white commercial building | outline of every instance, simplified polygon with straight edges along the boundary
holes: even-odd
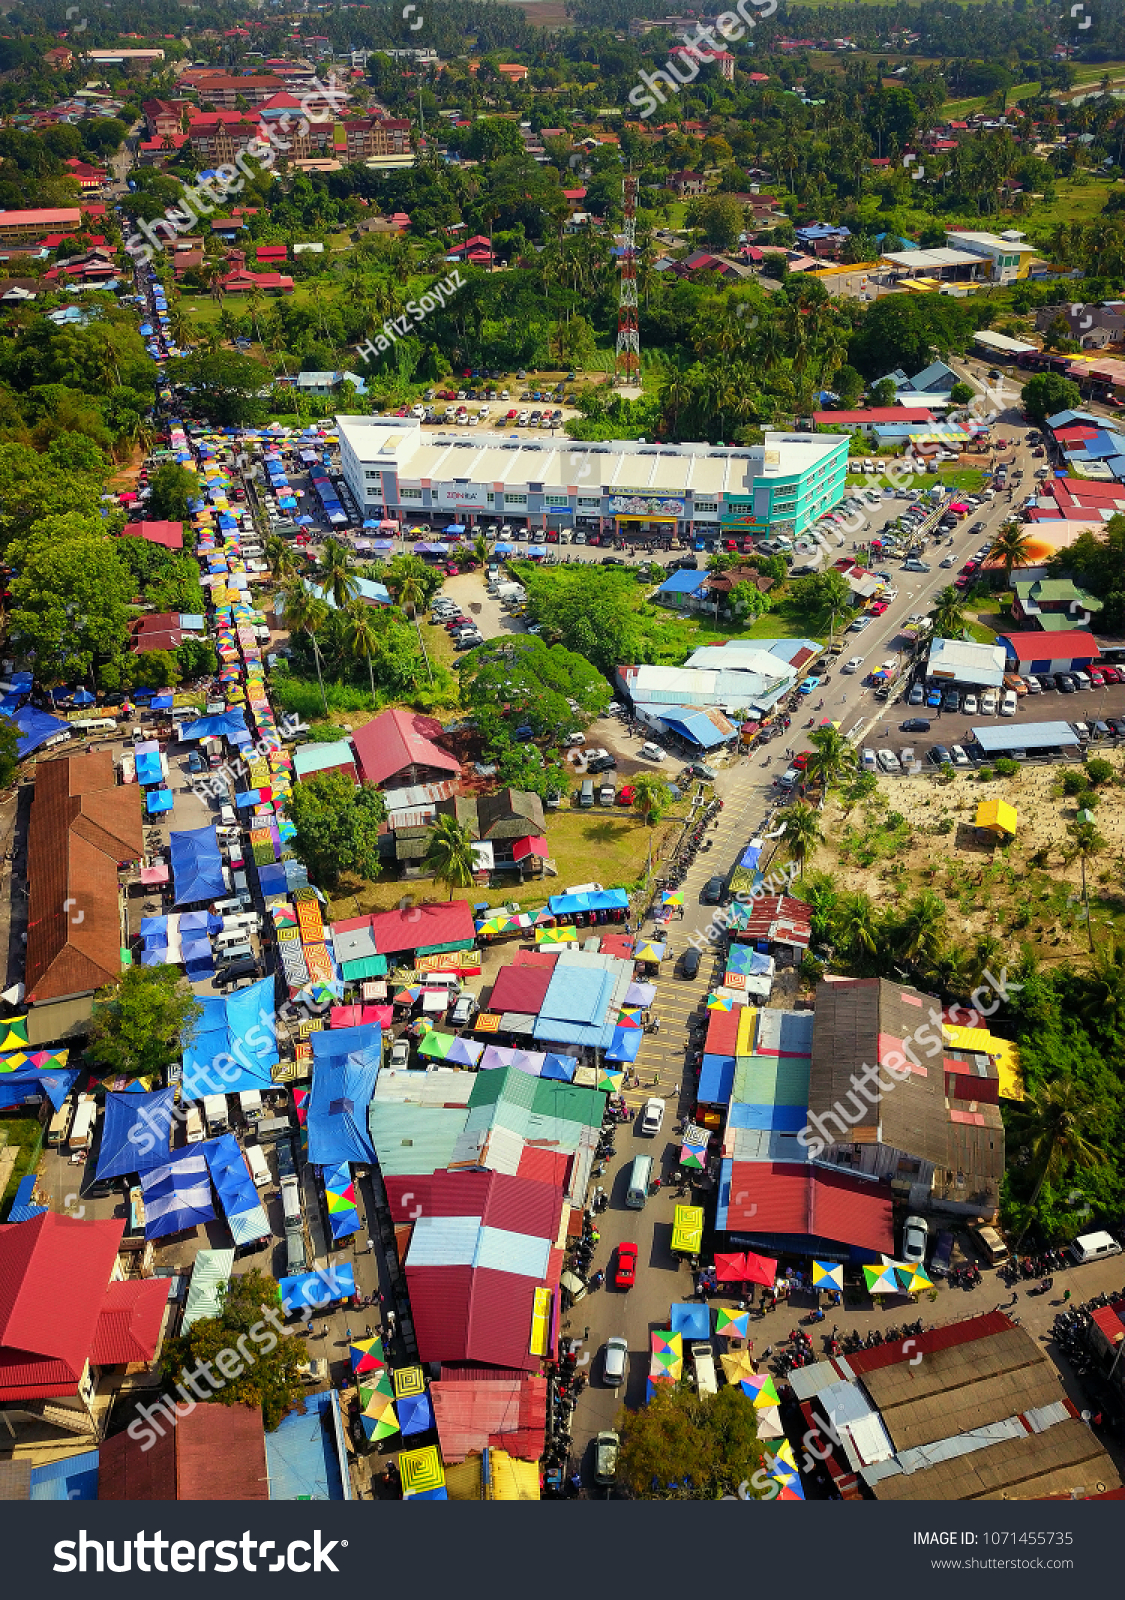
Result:
[[[626,441],[592,442],[511,437],[497,433],[451,434],[426,431],[415,419],[338,416],[342,473],[365,519],[392,518],[441,526],[452,520],[464,524],[514,523],[540,533],[578,526],[631,539],[670,539],[702,534],[748,537],[800,534],[842,501],[847,467],[847,436],[798,433],[767,433],[762,445],[729,448],[699,444],[668,445]]]
[[[1038,254],[1034,247],[1025,243],[1023,234],[1017,230],[1007,230],[1001,235],[983,231],[947,230],[946,235],[949,246],[954,249],[968,252],[987,259],[991,265],[991,282],[1005,284],[1028,276],[1031,259]]]
[[[1002,686],[1006,665],[1007,655],[1003,646],[981,644],[957,640],[935,639],[930,648],[927,675],[934,680],[976,688],[998,688]]]

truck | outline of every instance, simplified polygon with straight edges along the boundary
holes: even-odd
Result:
[[[697,1391],[700,1397],[717,1394],[717,1382],[712,1348],[709,1342],[698,1342],[691,1345],[690,1349],[694,1371]]]
[[[68,1139],[68,1149],[73,1152],[81,1152],[89,1149],[92,1137],[92,1132],[97,1108],[95,1098],[91,1095],[79,1095]]]
[[[197,1105],[190,1105],[185,1116],[185,1137],[188,1144],[202,1142],[204,1138],[204,1131],[201,1113]]]
[[[295,1229],[300,1230],[303,1226],[303,1215],[301,1203],[299,1180],[295,1177],[286,1177],[281,1180],[280,1187],[284,1219],[287,1231]]]

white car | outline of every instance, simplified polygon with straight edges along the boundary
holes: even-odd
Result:
[[[906,1218],[904,1225],[902,1252],[904,1261],[924,1265],[928,1241],[928,1225],[925,1219],[913,1215]]]
[[[530,417],[530,413],[526,410],[521,410],[517,418],[517,425],[521,426],[525,426],[528,424]]]
[[[646,1102],[642,1112],[641,1129],[642,1134],[654,1136],[660,1132],[663,1124],[665,1109],[665,1103],[662,1099],[653,1097]]]
[[[955,766],[962,767],[971,765],[970,759],[963,746],[956,744],[950,747],[950,755]]]
[[[477,996],[467,991],[463,991],[456,1001],[450,1020],[454,1027],[463,1027],[468,1025],[478,1008]]]
[[[862,753],[861,765],[865,770],[874,772],[877,768],[877,761],[876,752],[870,748],[865,748]]]
[[[864,613],[853,621],[849,626],[849,631],[856,633],[863,631],[870,623],[873,620],[870,614]]]
[[[603,1361],[603,1376],[606,1387],[616,1390],[625,1382],[628,1368],[628,1345],[625,1338],[618,1336],[607,1339]]]
[[[1004,692],[1000,705],[1000,716],[1005,717],[1013,717],[1016,713],[1018,702],[1017,693],[1010,689]]]
[[[1023,681],[1029,694],[1036,695],[1042,693],[1042,688],[1036,676],[1029,674],[1024,676]]]
[[[396,1040],[392,1047],[389,1063],[390,1070],[403,1070],[408,1067],[410,1052],[410,1043],[408,1038],[404,1036]]]
[[[878,763],[886,773],[899,773],[901,769],[897,755],[891,749],[880,749],[877,755]]]
[[[640,758],[653,761],[660,761],[664,759],[666,755],[666,751],[658,745],[652,742],[646,742],[642,747],[639,753]]]
[[[978,703],[976,694],[969,692],[965,697],[961,708],[964,713],[970,715],[976,715],[978,712]]]
[[[854,656],[847,661],[842,669],[844,673],[855,673],[862,666],[864,659],[862,656]]]
[[[994,690],[988,689],[981,695],[980,714],[987,716],[994,716],[997,712],[997,697]]]

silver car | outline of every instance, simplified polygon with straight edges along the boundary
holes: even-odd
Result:
[[[619,1336],[610,1338],[606,1343],[603,1361],[603,1374],[605,1385],[615,1391],[625,1382],[628,1369],[628,1345],[625,1338]]]

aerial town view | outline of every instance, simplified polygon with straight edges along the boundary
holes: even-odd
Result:
[[[1125,4],[992,0],[923,4],[757,0],[672,15],[644,0],[423,0],[416,6],[248,0],[16,0],[0,27],[0,1501],[794,1501],[867,1532],[852,1503],[1125,1501]]]

